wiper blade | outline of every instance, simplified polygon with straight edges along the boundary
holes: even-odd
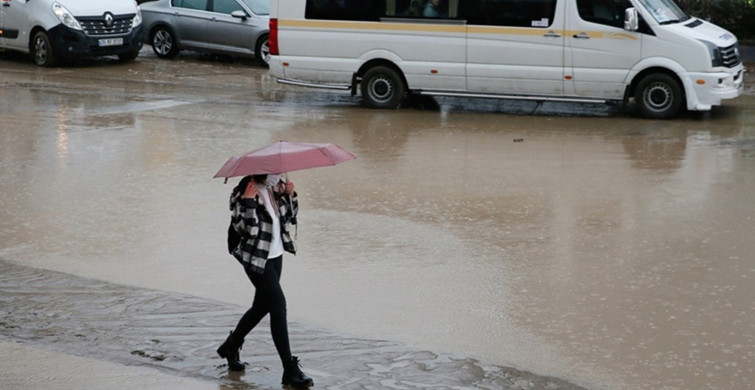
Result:
[[[659,23],[661,25],[665,25],[683,22],[688,20],[692,18],[688,15],[685,15],[680,18],[676,19],[667,20]]]

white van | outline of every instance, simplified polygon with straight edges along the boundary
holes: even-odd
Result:
[[[399,106],[407,93],[435,95],[586,102],[626,102],[633,97],[641,114],[646,117],[663,118],[674,116],[681,110],[709,110],[723,100],[737,97],[743,92],[743,69],[736,36],[704,20],[688,16],[671,0],[271,0],[270,72],[279,82],[305,86],[360,91],[365,105],[377,108],[394,108]]]
[[[93,57],[111,55],[117,55],[122,61],[128,61],[136,58],[142,46],[141,13],[135,0],[0,0],[0,49],[16,50],[31,54],[37,65],[44,66],[55,66],[61,61],[77,57]]]

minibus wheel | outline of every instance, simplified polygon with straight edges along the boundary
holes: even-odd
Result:
[[[399,74],[392,68],[385,66],[375,66],[364,73],[361,83],[361,92],[363,101],[365,105],[371,108],[398,108],[403,100],[405,95],[406,91],[403,81]]]
[[[174,33],[168,28],[164,26],[159,26],[152,30],[150,42],[154,52],[158,57],[171,59],[176,57],[179,53],[178,42]]]
[[[39,31],[34,36],[31,50],[34,61],[38,66],[47,67],[52,67],[56,65],[57,61],[49,37],[45,31]]]
[[[635,92],[635,100],[639,111],[642,116],[648,118],[662,119],[672,117],[678,114],[683,105],[684,97],[680,83],[673,76],[662,73],[654,73],[643,77],[637,85]]]

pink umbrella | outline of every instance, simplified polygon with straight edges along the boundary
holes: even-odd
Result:
[[[273,144],[239,155],[231,157],[215,175],[214,178],[224,177],[225,178],[258,174],[277,174],[317,167],[331,166],[356,158],[353,154],[335,144],[329,143],[307,143],[280,141]]]

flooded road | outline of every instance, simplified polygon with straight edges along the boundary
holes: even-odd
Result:
[[[280,140],[337,143],[359,157],[336,167],[291,173],[301,199],[297,256],[286,257],[282,284],[287,294],[289,319],[321,334],[404,343],[408,349],[454,355],[561,379],[592,389],[742,389],[755,387],[755,239],[755,203],[755,93],[751,92],[707,114],[693,114],[671,121],[642,120],[622,113],[615,107],[439,98],[437,109],[427,102],[395,111],[368,110],[346,94],[277,85],[264,70],[242,62],[217,61],[191,54],[165,62],[147,54],[131,65],[99,60],[61,69],[38,69],[21,57],[3,54],[0,60],[0,258],[6,262],[122,285],[218,301],[243,311],[254,291],[236,262],[226,253],[227,198],[233,184],[210,178],[230,156]],[[211,348],[235,324],[236,316],[207,314],[207,345],[178,344],[183,348]],[[318,365],[313,337],[293,343],[294,354],[303,349],[305,368]],[[23,338],[7,326],[0,334],[13,340]],[[183,373],[190,377],[203,369],[187,368]],[[241,357],[254,360],[255,352],[244,350]],[[319,364],[334,362],[331,354]],[[267,338],[266,328],[255,333]]]

